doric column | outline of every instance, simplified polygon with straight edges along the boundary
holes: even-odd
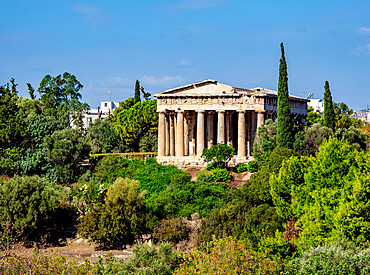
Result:
[[[197,155],[200,156],[201,156],[204,148],[205,143],[204,128],[204,110],[200,110],[198,111],[197,112]]]
[[[207,148],[211,148],[214,144],[214,126],[213,111],[209,111],[208,113],[207,111]]]
[[[246,155],[246,130],[245,115],[245,111],[239,111],[238,114],[238,157],[245,157]]]
[[[186,113],[184,120],[184,155],[187,156],[189,155],[189,120],[188,113]]]
[[[229,146],[233,146],[233,124],[232,119],[233,111],[228,111],[226,114],[226,142]]]
[[[225,111],[221,110],[216,112],[218,113],[218,126],[217,133],[218,137],[217,139],[217,143],[225,143]]]
[[[177,112],[177,130],[176,149],[176,156],[180,156],[178,157],[184,156],[184,111],[181,110]]]
[[[158,156],[161,157],[165,155],[165,143],[166,145],[165,136],[165,113],[163,112],[159,112],[158,131]]]
[[[170,115],[167,114],[165,117],[165,137],[166,141],[165,152],[165,156],[169,156],[170,154],[170,131],[169,127],[170,121],[169,123]]]
[[[174,156],[175,154],[175,132],[174,119],[174,115],[172,114],[171,113],[169,117],[170,119],[170,156]]]
[[[257,128],[264,124],[264,112],[262,111],[257,111]]]

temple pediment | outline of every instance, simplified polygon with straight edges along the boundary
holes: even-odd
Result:
[[[245,89],[236,88],[225,84],[219,83],[215,80],[208,79],[203,81],[190,84],[179,87],[154,94],[154,96],[158,98],[169,97],[199,97],[222,96],[241,96],[241,91],[244,93],[248,92],[252,92],[252,91]]]

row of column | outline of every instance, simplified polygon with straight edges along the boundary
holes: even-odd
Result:
[[[192,156],[196,155],[201,156],[202,152],[206,145],[209,149],[214,143],[213,116],[213,112],[208,112],[207,119],[207,145],[205,142],[205,111],[203,110],[196,111],[197,120],[196,131],[196,139],[193,132],[191,136],[192,140],[191,141],[192,147],[189,149],[189,119],[184,119],[184,111],[180,110],[174,115],[169,114],[167,121],[165,112],[159,112],[158,137],[158,156],[176,156],[180,157],[189,155]],[[227,123],[225,132],[225,111],[217,111],[218,116],[217,131],[217,143],[226,143],[232,146],[233,134],[232,112],[227,112],[226,117]],[[238,157],[246,157],[246,135],[247,133],[245,115],[245,111],[238,111]],[[264,123],[264,112],[257,112],[257,128]],[[196,143],[196,151],[195,148],[195,141]]]

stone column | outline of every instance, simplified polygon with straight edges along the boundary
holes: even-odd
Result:
[[[212,147],[214,144],[214,126],[213,111],[209,111],[208,113],[207,111],[207,147],[208,149]]]
[[[180,157],[184,156],[184,110],[183,112],[182,110],[177,112],[177,130],[176,149],[176,156]]]
[[[166,143],[165,136],[165,113],[163,112],[159,112],[158,131],[158,156],[161,157],[165,155],[165,147]]]
[[[228,111],[226,114],[226,142],[229,146],[233,146],[233,124],[232,119],[233,111]]]
[[[174,156],[175,154],[175,132],[174,119],[174,115],[172,114],[171,113],[169,117],[170,119],[170,156]]]
[[[217,133],[218,137],[217,139],[217,143],[225,143],[225,111],[221,110],[216,112],[218,113],[218,126]]]
[[[239,111],[238,114],[238,157],[245,157],[246,155],[246,130],[245,115],[245,111]]]
[[[203,150],[205,146],[205,142],[204,119],[204,110],[201,110],[197,111],[197,155],[200,157],[202,154]]]
[[[186,113],[184,120],[184,155],[187,156],[189,155],[189,120],[188,113]]]
[[[264,124],[264,111],[257,111],[257,128]]]
[[[169,156],[170,154],[170,131],[169,126],[170,122],[169,121],[170,117],[167,113],[165,123],[165,135],[166,143],[165,156]]]

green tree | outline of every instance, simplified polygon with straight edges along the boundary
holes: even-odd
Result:
[[[260,126],[257,130],[256,138],[255,139],[253,145],[253,150],[252,155],[258,162],[261,167],[263,164],[265,159],[269,156],[276,146],[277,123],[272,121],[273,120],[269,119],[267,120],[266,120],[265,124]]]
[[[316,123],[324,124],[324,120],[322,116],[317,112],[315,112],[313,107],[311,106],[307,106],[307,112],[308,110],[307,119],[307,125],[310,126]]]
[[[121,139],[124,143],[128,145],[136,151],[138,151],[140,141],[143,137],[149,133],[157,135],[158,115],[156,111],[157,105],[156,100],[147,100],[145,101],[136,103],[135,105],[128,109],[124,109],[117,113],[112,121],[113,126],[117,134]]]
[[[84,216],[80,225],[79,231],[82,236],[98,243],[106,248],[120,248],[133,243],[136,235],[143,233],[145,208],[143,202],[146,191],[139,192],[139,182],[134,180],[118,178],[113,185],[109,187],[104,204],[98,204],[89,212]]]
[[[204,161],[208,163],[209,167],[214,168],[227,168],[228,163],[234,155],[235,154],[235,150],[233,147],[226,144],[221,143],[217,143],[217,144],[208,149],[209,148],[204,148],[201,156],[204,160]]]
[[[97,119],[92,123],[90,123],[87,129],[86,134],[86,139],[90,146],[93,153],[109,153],[113,151],[117,144],[117,137],[113,127],[109,119],[102,120]]]
[[[47,75],[43,78],[38,89],[41,96],[40,99],[44,106],[44,114],[54,117],[57,120],[62,122],[65,128],[70,126],[70,118],[76,126],[82,126],[82,113],[89,109],[88,103],[81,103],[82,96],[80,92],[83,86],[77,79],[75,76],[65,72],[64,74],[54,77]]]
[[[15,177],[0,186],[0,218],[2,229],[8,223],[12,224],[16,232],[22,232],[39,229],[46,223],[47,219],[51,218],[54,210],[58,208],[60,193],[43,179],[37,176],[31,177]]]
[[[134,96],[135,100],[135,103],[137,103],[141,101],[140,95],[141,91],[141,88],[139,80],[136,80],[135,87],[135,92]]]
[[[30,83],[27,83],[28,88],[30,97],[32,100],[35,99],[36,99],[35,93],[34,95],[35,90]]]
[[[278,147],[284,147],[292,149],[293,145],[293,137],[292,133],[293,127],[291,118],[289,102],[288,85],[287,64],[285,59],[285,55],[283,43],[281,43],[281,54],[279,69],[278,95],[277,120],[277,131],[276,142]]]
[[[77,163],[88,157],[88,155],[90,148],[86,142],[80,131],[76,129],[64,129],[62,130],[56,131],[50,136],[46,136],[44,145],[46,149],[46,156],[50,159],[54,166],[55,180],[60,183],[67,184],[73,183],[82,172],[82,168]]]
[[[287,64],[285,59],[285,55],[283,43],[281,43],[281,54],[279,69],[278,97],[277,118],[277,131],[276,142],[278,147],[284,147],[292,149],[293,145],[293,134],[292,136],[293,127],[291,118],[289,102],[288,85]]]
[[[332,99],[331,92],[329,87],[329,83],[330,82],[326,81],[324,86],[325,90],[324,95],[324,125],[334,130],[335,129],[336,121],[336,117],[334,108],[334,104]]]

